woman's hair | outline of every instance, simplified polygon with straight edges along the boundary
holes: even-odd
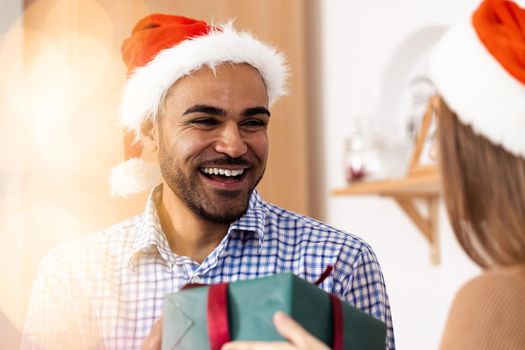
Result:
[[[475,133],[471,127],[460,122],[454,112],[441,100],[439,104],[438,112],[440,155],[444,195],[449,218],[456,236],[467,254],[478,264],[483,267],[512,265],[525,262],[525,159],[512,154],[482,136]]]

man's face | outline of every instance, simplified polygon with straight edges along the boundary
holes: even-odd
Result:
[[[215,72],[205,67],[179,80],[168,92],[164,110],[157,123],[160,168],[165,182],[184,205],[201,218],[213,223],[228,224],[238,219],[246,211],[250,195],[262,177],[265,169],[268,152],[267,126],[269,121],[268,100],[266,89],[261,77],[257,70],[246,64],[221,64]]]

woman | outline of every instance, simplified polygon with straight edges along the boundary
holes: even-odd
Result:
[[[444,36],[432,52],[430,67],[431,75],[440,96],[437,104],[439,153],[446,206],[453,229],[464,251],[485,270],[482,275],[468,282],[458,293],[452,306],[441,343],[440,349],[488,349],[525,349],[525,11],[510,1],[486,0],[481,4],[472,17],[452,27]],[[277,329],[290,343],[256,343],[236,342],[225,345],[224,350],[305,349],[328,349],[325,345],[307,333],[291,319],[279,313],[274,319]]]
[[[454,231],[462,247],[471,258],[484,269],[484,273],[461,288],[453,303],[441,343],[441,349],[525,349],[525,11],[510,1],[484,1],[470,19],[451,28],[439,42],[431,57],[431,76],[441,97],[437,110],[439,126],[439,148],[446,207]]]

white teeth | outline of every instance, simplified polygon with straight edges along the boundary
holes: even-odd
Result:
[[[244,170],[245,169],[233,170],[228,169],[212,168],[202,168],[203,172],[207,174],[219,175],[230,176],[238,176],[243,174]]]

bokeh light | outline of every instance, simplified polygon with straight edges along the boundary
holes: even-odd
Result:
[[[41,0],[33,3],[0,41],[0,146],[4,151],[0,157],[0,279],[2,286],[10,286],[0,290],[0,309],[19,330],[25,318],[27,301],[38,265],[45,252],[59,243],[95,231],[116,215],[108,202],[109,192],[106,185],[110,164],[116,164],[115,153],[121,154],[119,137],[121,131],[115,127],[117,120],[116,112],[125,70],[120,59],[115,37],[115,26],[106,10],[95,1]]]

